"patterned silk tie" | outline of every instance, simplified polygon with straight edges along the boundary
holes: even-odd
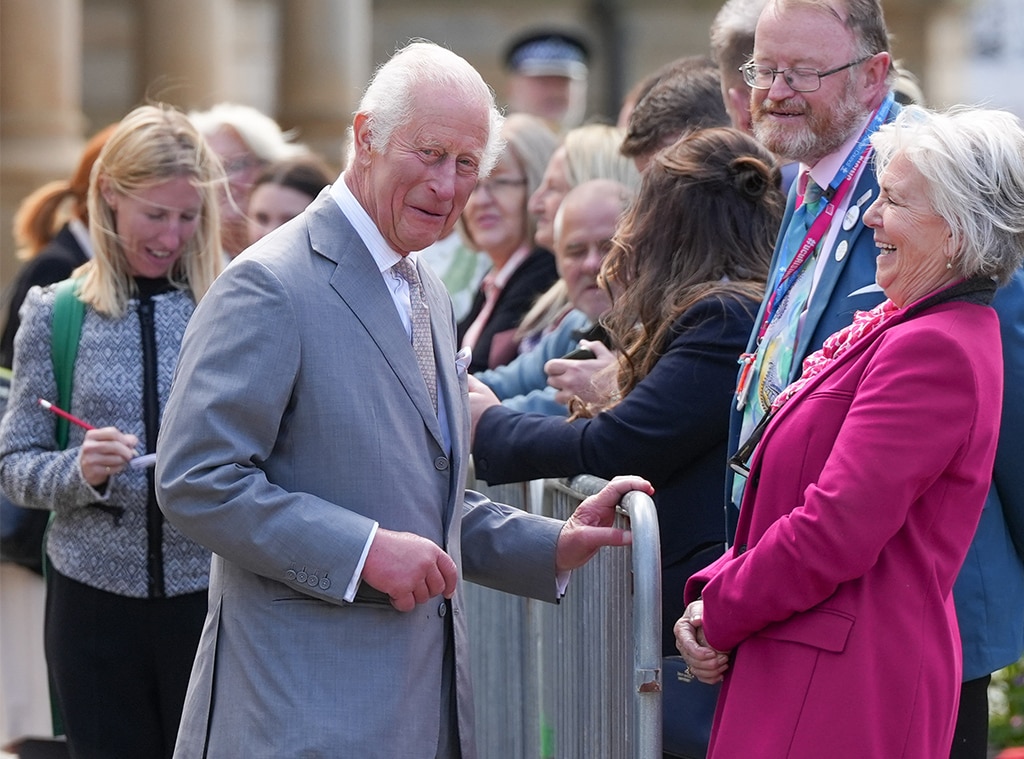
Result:
[[[420,370],[428,389],[435,413],[437,413],[437,381],[427,301],[416,268],[407,258],[404,257],[392,267],[409,285],[411,309],[412,344]]]
[[[802,204],[795,210],[787,232],[787,245],[791,261],[803,242],[822,205],[823,197],[822,188],[807,174]]]

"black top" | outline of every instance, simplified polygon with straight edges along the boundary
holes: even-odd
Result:
[[[506,364],[517,355],[518,342],[513,336],[522,319],[538,297],[546,291],[558,278],[554,257],[547,249],[536,247],[510,277],[501,291],[492,313],[474,346],[469,372],[473,373]],[[486,300],[482,285],[476,293],[470,312],[458,323],[458,340],[460,344],[467,330],[481,311]]]
[[[89,259],[72,232],[69,225],[65,224],[49,244],[24,265],[14,281],[5,324],[0,343],[0,366],[11,367],[13,360],[14,337],[20,324],[19,310],[30,288],[34,286],[43,286],[66,279],[71,275],[72,271]]]

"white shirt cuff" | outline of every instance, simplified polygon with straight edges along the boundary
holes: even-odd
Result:
[[[374,522],[357,565],[344,594],[343,599],[347,602],[353,603],[361,581],[361,574],[371,546],[378,528],[379,524]]]
[[[571,576],[571,569],[556,573],[556,595],[558,599],[561,599],[565,594],[569,580]]]

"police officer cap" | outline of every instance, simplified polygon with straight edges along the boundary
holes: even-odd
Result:
[[[526,76],[562,76],[578,79],[586,78],[589,52],[583,40],[571,33],[559,31],[534,31],[522,35],[511,43],[505,57],[506,68],[511,72]]]

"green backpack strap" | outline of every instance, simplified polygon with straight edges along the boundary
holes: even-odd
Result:
[[[62,281],[56,287],[53,315],[51,346],[51,357],[58,394],[56,401],[57,406],[65,410],[70,410],[74,370],[85,313],[85,304],[77,297],[82,277]],[[53,694],[54,689],[51,675],[49,681],[51,716],[54,737],[64,734],[62,717]],[[69,422],[59,415],[56,420],[56,439],[60,450],[67,449]],[[49,574],[49,561],[45,549],[44,537],[43,563],[44,577]],[[54,518],[51,513],[50,525]]]
[[[77,297],[82,278],[62,280],[57,286],[54,304],[51,346],[51,356],[58,393],[56,401],[57,406],[65,410],[70,410],[75,360],[77,355],[86,305]],[[67,420],[58,416],[56,422],[56,437],[60,450],[67,447],[69,424]]]

